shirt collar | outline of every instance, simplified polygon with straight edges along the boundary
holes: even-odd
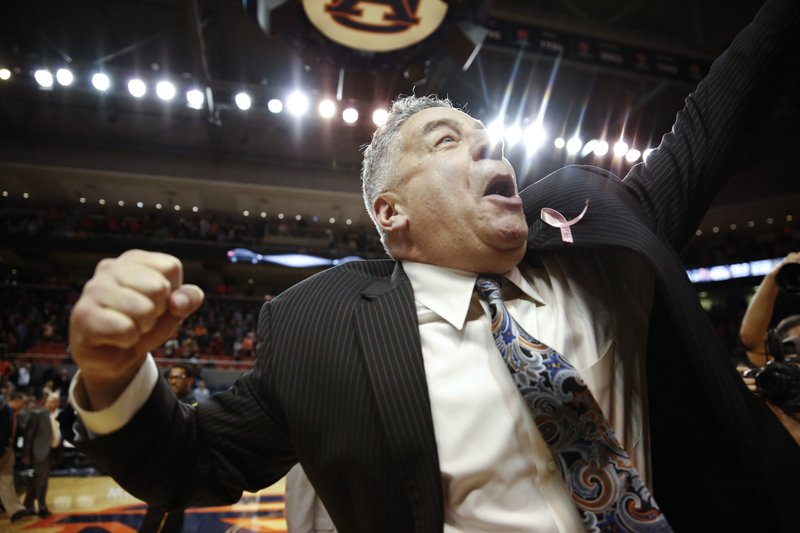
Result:
[[[407,261],[403,261],[403,267],[412,285],[415,300],[441,317],[458,330],[463,329],[478,275],[470,272],[429,264]],[[539,294],[530,282],[523,277],[519,269],[515,267],[504,276],[528,298],[538,305],[543,305],[543,301]]]

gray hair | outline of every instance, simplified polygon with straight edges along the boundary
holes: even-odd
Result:
[[[398,132],[402,125],[412,116],[418,112],[427,109],[437,107],[454,108],[453,102],[446,98],[440,98],[433,95],[420,97],[414,96],[403,97],[393,102],[385,123],[377,128],[373,134],[371,142],[364,150],[361,173],[363,197],[366,209],[380,236],[384,247],[389,252],[386,244],[385,233],[378,223],[373,212],[373,202],[378,195],[389,189],[393,176],[393,168],[399,152]]]

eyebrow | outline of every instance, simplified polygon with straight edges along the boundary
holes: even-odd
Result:
[[[448,127],[460,131],[464,125],[462,123],[451,118],[442,118],[426,123],[421,132],[421,136],[426,136],[436,130],[444,127]],[[479,121],[472,119],[473,126],[477,129],[485,129],[483,124]]]

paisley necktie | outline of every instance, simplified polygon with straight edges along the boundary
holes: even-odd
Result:
[[[549,447],[556,463],[589,532],[670,532],[671,528],[641,479],[628,454],[619,443],[598,404],[576,370],[559,354],[524,331],[509,313],[503,302],[501,290],[501,281],[494,277],[480,276],[476,284],[479,295],[489,304],[495,343],[513,378],[532,414],[535,423]]]

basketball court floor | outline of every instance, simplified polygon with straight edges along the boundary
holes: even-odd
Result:
[[[147,506],[126,492],[110,478],[105,476],[89,476],[85,477],[50,477],[47,501],[53,516],[46,518],[31,516],[18,521],[12,525],[5,514],[0,515],[0,532],[57,533],[136,533]],[[255,493],[244,493],[240,501],[233,505],[219,507],[188,509],[185,514],[184,533],[234,533],[286,532],[286,523],[284,517],[284,483],[283,479],[273,486]]]

